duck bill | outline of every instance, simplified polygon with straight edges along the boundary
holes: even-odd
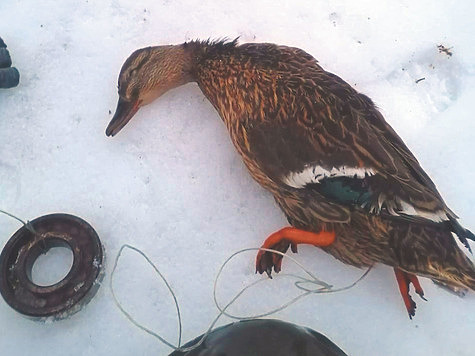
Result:
[[[140,100],[134,101],[127,101],[121,98],[119,99],[115,113],[106,130],[106,136],[114,136],[128,123],[138,110],[140,107]]]

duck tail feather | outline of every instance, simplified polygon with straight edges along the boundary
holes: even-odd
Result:
[[[474,241],[475,241],[475,234],[461,226],[459,222],[454,218],[448,215],[451,229],[457,236],[463,245],[468,249],[471,254],[472,252],[471,248],[468,242],[468,239]]]

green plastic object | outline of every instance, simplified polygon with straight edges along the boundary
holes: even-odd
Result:
[[[7,68],[11,66],[12,64],[11,58],[9,53],[7,49],[4,47],[0,47],[0,68]]]
[[[11,67],[12,63],[11,57],[6,45],[4,41],[0,37],[0,89],[6,89],[14,87],[19,84],[20,76],[19,72],[15,67]]]
[[[18,85],[19,83],[20,76],[19,72],[16,68],[12,67],[8,67],[10,68],[0,68],[0,88],[5,89],[14,87]]]

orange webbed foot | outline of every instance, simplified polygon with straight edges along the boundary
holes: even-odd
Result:
[[[284,253],[291,247],[292,252],[297,253],[297,244],[310,244],[316,246],[327,246],[334,242],[336,233],[323,231],[316,233],[306,231],[291,227],[286,227],[270,235],[265,241],[261,248],[273,249]],[[282,263],[282,256],[278,254],[260,250],[257,255],[256,260],[256,274],[258,271],[261,275],[264,271],[271,278],[272,267],[276,273],[280,272]]]
[[[403,271],[398,268],[394,268],[395,273],[399,288],[407,310],[409,315],[410,320],[415,314],[416,304],[411,297],[409,293],[410,284],[412,283],[414,287],[415,291],[424,301],[428,300],[424,297],[424,293],[416,275],[408,273]]]

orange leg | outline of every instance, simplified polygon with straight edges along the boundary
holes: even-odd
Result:
[[[416,275],[408,273],[403,271],[398,268],[394,268],[395,273],[399,288],[407,310],[409,315],[410,319],[415,315],[416,303],[412,299],[409,293],[410,282],[413,284],[416,292],[423,300],[427,300],[424,297],[424,293],[418,280]]]
[[[308,244],[316,246],[327,246],[333,243],[335,239],[335,233],[333,232],[322,231],[319,233],[315,233],[306,231],[291,227],[286,227],[270,235],[261,247],[264,248],[274,249],[285,253],[290,245],[293,252],[297,253],[297,244]],[[260,250],[257,255],[256,260],[256,272],[262,273],[266,272],[271,279],[272,266],[277,274],[281,270],[282,256],[277,254]]]

